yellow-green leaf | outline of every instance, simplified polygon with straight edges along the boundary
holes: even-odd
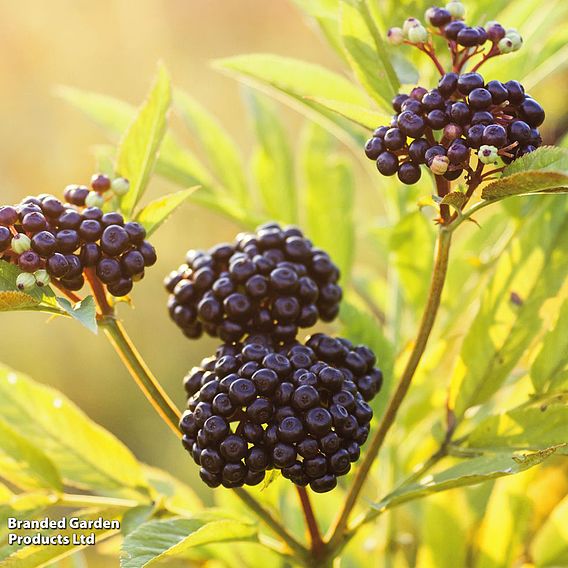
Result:
[[[501,178],[485,186],[482,192],[482,197],[487,200],[496,199],[501,199],[508,196],[538,193],[568,193],[568,150],[562,148],[545,146],[516,160],[506,167]]]
[[[242,205],[246,204],[249,199],[247,181],[244,172],[244,165],[238,147],[215,117],[194,99],[182,91],[176,91],[175,97],[176,106],[190,131],[203,148],[215,175],[236,201]]]
[[[568,497],[566,497],[554,510],[544,525],[539,531],[535,537],[530,547],[531,556],[534,560],[535,564],[537,568],[561,568],[568,565]]]
[[[340,27],[345,48],[348,55],[348,59],[355,74],[368,93],[386,110],[390,110],[392,98],[398,93],[400,85],[381,36],[372,18],[365,0],[342,0],[341,7]]]
[[[459,487],[474,485],[497,478],[516,474],[538,465],[556,452],[557,448],[552,447],[545,450],[528,454],[517,455],[512,453],[478,457],[467,459],[448,469],[437,473],[425,475],[415,483],[403,486],[391,493],[372,507],[382,511],[412,500],[424,497],[431,494]]]
[[[58,472],[52,461],[37,447],[31,444],[27,439],[20,435],[4,421],[0,419],[0,475],[10,483],[25,490],[49,489],[61,492],[63,484]]]
[[[537,393],[550,392],[561,388],[566,382],[566,375],[565,371],[568,364],[568,334],[566,330],[568,329],[568,298],[562,305],[558,313],[558,317],[555,327],[548,332],[543,339],[542,346],[531,368],[530,375],[532,383]]]
[[[286,133],[274,107],[268,99],[248,90],[246,99],[258,142],[253,159],[252,165],[264,209],[269,218],[289,223],[295,223],[297,219],[297,207],[296,184],[292,151]],[[249,208],[251,208],[251,198],[249,194]]]
[[[148,488],[139,464],[130,451],[112,435],[90,420],[85,414],[63,395],[51,388],[41,385],[0,365],[0,417],[22,436],[40,446],[47,457],[56,463],[65,483],[82,488],[114,494],[145,494]]]
[[[147,205],[136,215],[136,220],[144,226],[147,232],[148,237],[152,235],[170,216],[175,210],[186,202],[198,188],[194,187],[158,198]]]
[[[470,447],[493,451],[522,450],[537,450],[561,444],[568,444],[568,406],[561,404],[539,405],[522,407],[500,415],[490,417],[482,421],[468,437],[466,444]],[[568,453],[568,446],[558,450],[559,453]]]
[[[160,64],[156,80],[147,99],[130,125],[121,142],[118,151],[116,166],[117,173],[130,180],[130,189],[126,195],[121,198],[121,209],[130,216],[145,191],[156,162],[159,149],[166,130],[166,115],[171,103],[171,89],[169,77],[164,67]]]
[[[218,543],[257,540],[257,529],[255,525],[245,523],[235,520],[212,520],[209,516],[186,519],[180,518],[163,521],[152,521],[141,526],[125,538],[123,545],[123,552],[121,560],[121,568],[140,568],[153,566],[164,560],[181,556],[191,548],[204,545]]]

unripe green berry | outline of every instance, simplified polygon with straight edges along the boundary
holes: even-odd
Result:
[[[36,282],[37,286],[42,287],[47,286],[50,284],[51,280],[50,276],[46,270],[42,269],[41,269],[39,270],[38,270],[33,274],[36,280]]]
[[[405,37],[408,37],[409,30],[415,27],[420,26],[422,25],[420,21],[417,19],[412,17],[406,19],[403,25],[403,33]]]
[[[428,31],[424,26],[420,25],[410,29],[408,33],[408,38],[410,42],[415,43],[425,43],[428,39]]]
[[[453,0],[446,5],[446,10],[451,14],[454,19],[464,19],[466,10],[462,2],[457,0]]]
[[[11,247],[13,251],[17,254],[21,254],[31,249],[31,241],[29,237],[22,233],[17,234],[19,235],[14,236],[11,242]]]
[[[388,30],[387,37],[387,41],[392,45],[398,46],[402,44],[404,40],[404,34],[402,28],[398,27],[393,27]]]
[[[505,37],[498,42],[498,48],[501,54],[506,54],[511,53],[515,51],[513,43],[511,39],[506,37]]]
[[[442,175],[446,173],[448,169],[449,165],[449,158],[446,156],[439,156],[434,157],[429,167],[432,172],[436,175]]]
[[[495,146],[482,145],[478,152],[478,159],[484,164],[491,164],[496,162],[499,159],[498,150]]]
[[[118,177],[113,180],[111,184],[111,188],[115,195],[119,196],[123,196],[128,192],[130,188],[130,184],[127,179],[122,177]]]
[[[505,39],[509,39],[512,43],[512,51],[518,51],[522,47],[523,41],[522,36],[514,29],[509,29],[506,34]]]
[[[104,197],[95,191],[90,191],[85,200],[85,207],[93,207],[102,208],[104,204]]]
[[[431,22],[431,18],[435,13],[436,9],[435,7],[431,7],[427,9],[424,15],[424,18],[426,22],[428,25],[432,25]]]
[[[34,274],[28,273],[22,273],[17,276],[16,282],[16,287],[21,291],[27,291],[32,289],[36,284],[36,279]]]

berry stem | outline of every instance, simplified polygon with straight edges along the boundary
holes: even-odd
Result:
[[[129,337],[123,325],[112,315],[106,315],[99,322],[116,351],[138,386],[162,419],[170,428],[179,439],[182,435],[178,426],[181,416],[180,412],[158,381],[151,372]],[[279,521],[252,496],[242,488],[234,489],[235,494],[269,526],[275,533],[279,535],[289,548],[304,558],[308,558],[308,552],[285,528]]]
[[[486,53],[482,58],[471,70],[471,72],[475,72],[488,60],[495,56],[499,55],[499,50],[495,44],[494,44],[489,52]]]
[[[430,44],[423,44],[423,47],[418,46],[418,48],[430,57],[440,74],[444,76],[446,72],[444,68],[436,55],[434,47]]]
[[[444,176],[434,175],[437,189],[437,195],[441,198],[445,197],[449,193],[450,189],[450,182],[443,177]],[[450,218],[450,210],[449,205],[441,204],[440,207],[440,213],[443,223],[446,225]]]
[[[92,290],[97,304],[103,316],[109,315],[113,315],[114,311],[112,307],[109,305],[103,285],[97,277],[93,268],[87,268],[85,272],[87,279]]]
[[[324,545],[318,525],[311,503],[308,493],[304,487],[296,486],[296,489],[300,499],[307,527],[309,531],[311,540],[311,547],[312,555],[316,558],[321,557]]]
[[[108,315],[100,320],[99,324],[103,329],[122,361],[141,390],[157,412],[179,439],[182,435],[178,426],[181,414],[158,381],[153,375],[126,332],[124,326],[115,317]]]
[[[296,553],[299,557],[303,559],[305,564],[309,565],[309,551],[289,533],[281,523],[274,517],[270,511],[266,509],[252,496],[248,492],[242,488],[237,488],[233,490],[238,497],[266,523],[275,533],[279,535],[292,551]]]
[[[54,286],[58,289],[70,300],[74,303],[78,303],[79,302],[83,299],[72,292],[66,289],[65,287],[55,280],[54,281],[53,279],[52,284]]]
[[[377,431],[372,439],[364,459],[358,469],[342,510],[330,530],[329,546],[333,549],[341,542],[351,513],[389,430],[393,425],[399,409],[408,391],[414,375],[425,349],[436,318],[446,277],[451,241],[452,231],[443,225],[439,230],[436,249],[435,260],[428,299],[413,349],[397,388],[392,397]]]

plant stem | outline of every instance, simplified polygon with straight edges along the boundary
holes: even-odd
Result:
[[[277,534],[278,534],[291,550],[295,552],[305,563],[309,557],[309,551],[289,533],[279,521],[273,516],[271,512],[263,507],[258,501],[242,488],[237,488],[233,490],[237,496],[252,510]]]
[[[62,285],[58,282],[54,280],[53,282],[52,280],[52,285],[59,289],[66,297],[74,303],[78,303],[83,299],[72,292],[68,290]]]
[[[142,504],[134,500],[123,499],[75,494],[63,494],[58,501],[58,505],[69,507],[118,507],[133,508]]]
[[[141,390],[157,412],[178,438],[182,437],[178,426],[181,414],[158,381],[153,375],[132,342],[121,322],[111,316],[106,316],[101,320],[100,324],[122,361]]]
[[[320,532],[310,500],[308,493],[304,487],[295,486],[300,499],[307,527],[310,534],[312,555],[316,558],[320,557],[323,551],[324,544]]]
[[[388,432],[393,425],[399,409],[408,391],[413,377],[425,349],[436,318],[447,271],[452,232],[445,227],[440,227],[438,235],[434,266],[428,299],[414,346],[407,364],[396,390],[389,403],[378,430],[373,437],[367,453],[356,474],[342,510],[330,531],[331,535],[329,543],[332,549],[340,542],[347,525],[349,517],[368,475]]]
[[[442,198],[448,194],[450,190],[450,182],[441,176],[435,175],[435,180],[437,188],[437,195]],[[450,212],[449,205],[445,204],[440,204],[440,213],[443,223],[445,224],[449,221],[450,217]]]
[[[104,330],[107,336],[136,383],[163,420],[178,437],[182,435],[178,426],[181,414],[158,381],[153,375],[130,339],[121,323],[112,315],[107,315],[102,318],[99,324]],[[308,551],[291,535],[280,522],[251,495],[241,488],[234,489],[235,494],[269,526],[274,530],[290,548],[304,558],[308,556]]]
[[[115,314],[113,308],[109,305],[103,285],[97,277],[93,268],[87,268],[85,272],[88,281],[100,311],[103,316]]]

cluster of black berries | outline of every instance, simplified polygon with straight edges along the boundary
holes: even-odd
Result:
[[[70,291],[80,290],[84,284],[84,270],[92,269],[100,281],[106,285],[109,293],[119,297],[129,293],[134,283],[143,277],[145,267],[153,265],[156,261],[156,254],[152,245],[145,240],[146,232],[143,226],[136,222],[125,222],[121,214],[114,212],[105,213],[97,206],[80,206],[76,199],[73,205],[63,203],[52,195],[43,194],[36,197],[26,197],[17,206],[0,206],[0,259],[16,264],[22,271],[16,282],[19,289],[28,290],[36,286],[46,286],[53,278],[61,286]],[[98,175],[93,178],[93,188],[105,178],[111,186],[109,178]],[[72,192],[66,191],[67,200],[71,198]],[[94,188],[90,193],[100,193]]]
[[[238,341],[247,333],[270,334],[276,341],[289,342],[295,338],[299,328],[311,327],[320,319],[331,322],[338,314],[342,291],[338,285],[339,271],[324,251],[313,246],[297,227],[282,227],[275,222],[259,226],[255,233],[241,233],[234,244],[222,244],[205,251],[188,251],[185,264],[165,278],[165,286],[170,293],[169,310],[171,317],[188,338],[199,338],[203,332],[228,342]]]
[[[279,469],[285,478],[300,486],[310,485],[315,492],[327,492],[336,486],[338,476],[345,475],[360,455],[360,448],[367,438],[373,413],[368,403],[381,390],[382,374],[375,366],[376,358],[370,349],[321,334],[312,335],[304,346],[297,341],[298,328],[313,326],[320,318],[330,322],[338,314],[342,291],[338,285],[339,271],[325,252],[312,246],[299,229],[268,222],[253,233],[238,234],[235,244],[220,244],[207,251],[189,251],[185,264],[165,278],[165,286],[170,293],[169,310],[172,318],[188,338],[199,337],[203,331],[224,341],[215,355],[190,371],[184,381],[189,406],[180,423],[184,446],[199,466],[201,479],[212,488],[221,485],[228,488],[260,484],[268,470]]]
[[[435,6],[428,9],[425,14],[426,27],[421,23],[419,19],[411,17],[404,22],[403,26],[390,28],[387,36],[390,43],[397,45],[404,43],[419,45],[431,42],[430,31],[445,38],[449,43],[451,47],[455,52],[458,46],[467,49],[473,48],[478,51],[485,46],[489,46],[488,56],[492,57],[517,51],[522,47],[523,41],[521,36],[517,30],[512,28],[506,29],[496,21],[487,22],[484,26],[469,26],[463,21],[465,14],[465,8],[461,1],[455,0],[448,3],[445,8]]]
[[[399,94],[393,99],[393,107],[396,112],[390,125],[378,127],[366,144],[365,151],[368,158],[374,160],[380,173],[388,177],[397,173],[401,182],[410,185],[416,183],[421,177],[420,165],[424,164],[435,174],[450,180],[458,179],[465,168],[470,172],[470,155],[473,151],[483,164],[494,163],[500,158],[506,163],[534,150],[543,143],[538,128],[544,122],[545,112],[538,102],[525,93],[523,86],[517,80],[505,83],[495,80],[486,83],[479,73],[472,72],[463,74],[447,73],[441,77],[437,87],[429,91],[417,86],[409,95]]]
[[[180,424],[184,446],[199,466],[201,479],[212,488],[221,485],[228,488],[260,484],[268,470],[279,469],[285,478],[300,486],[309,485],[316,492],[328,492],[336,486],[338,476],[345,475],[360,455],[360,447],[368,438],[373,413],[368,403],[380,389],[383,375],[375,366],[375,357],[371,350],[363,346],[354,346],[348,341],[316,333],[303,345],[297,342],[278,347],[264,336],[251,336],[243,343],[220,346],[216,356],[203,361],[201,367],[192,369],[184,381],[189,402]]]

